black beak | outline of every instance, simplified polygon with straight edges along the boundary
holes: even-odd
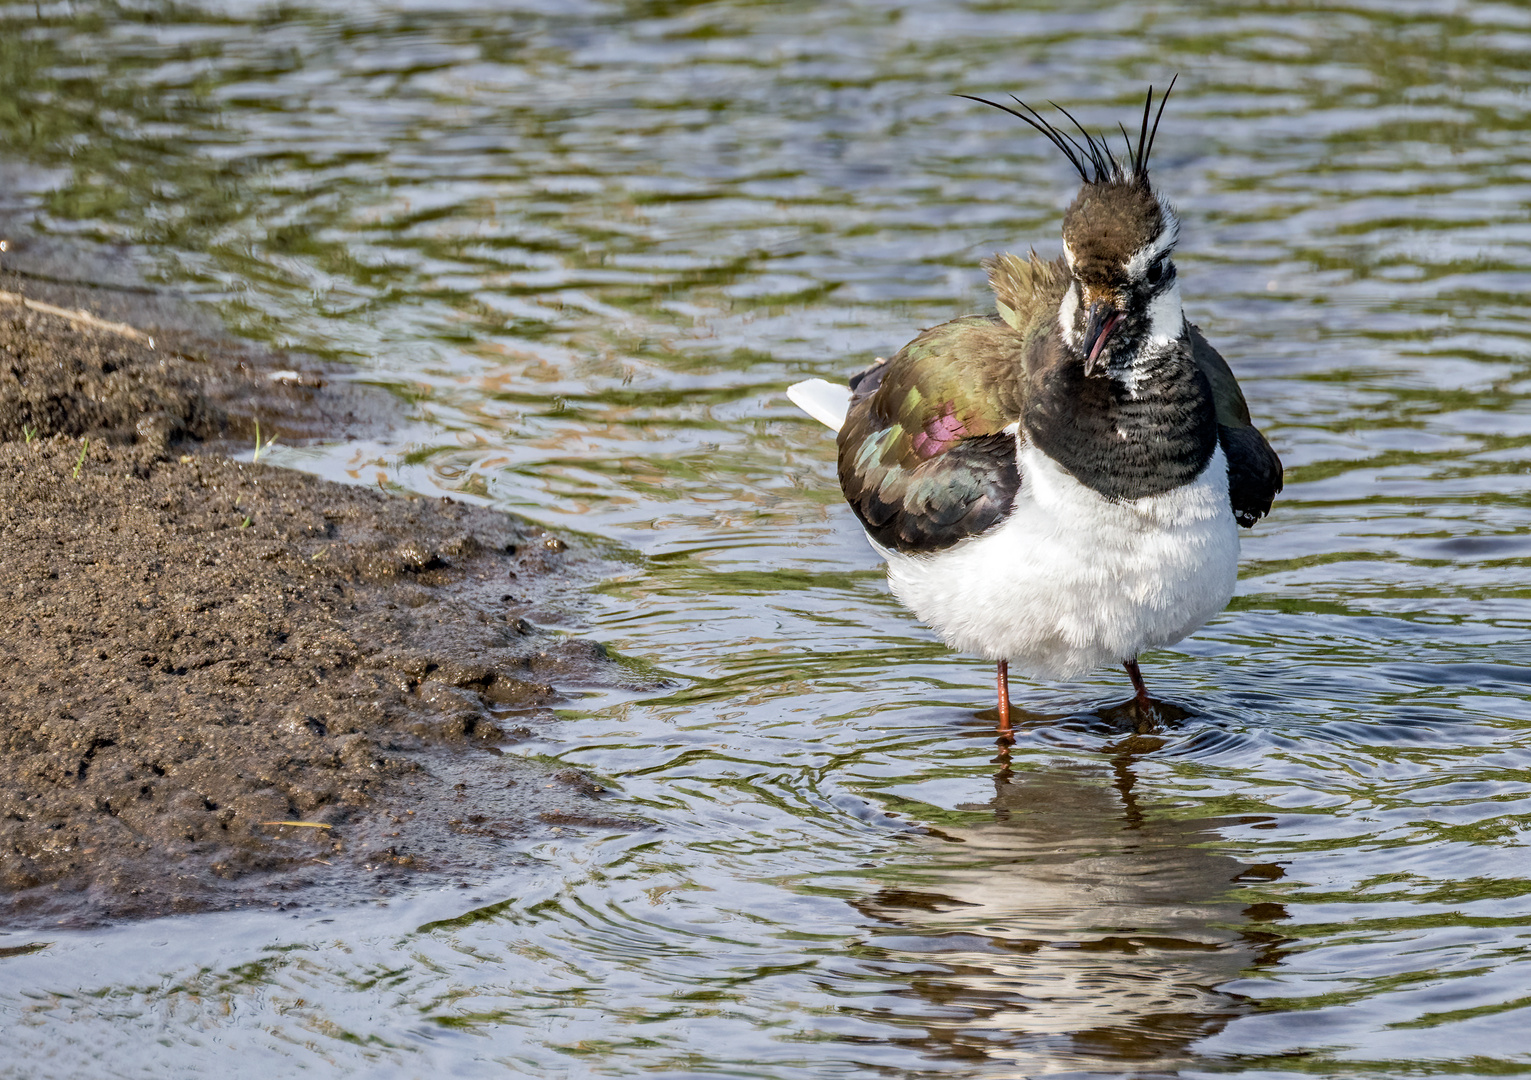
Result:
[[[1123,315],[1108,303],[1098,302],[1091,306],[1084,336],[1083,346],[1086,351],[1085,372],[1086,376],[1093,376],[1099,373],[1103,366],[1098,363],[1099,357],[1110,334],[1122,320]]]

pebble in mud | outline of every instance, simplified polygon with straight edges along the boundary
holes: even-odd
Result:
[[[490,752],[508,728],[547,718],[559,684],[609,685],[633,680],[597,646],[536,631],[535,623],[603,565],[524,522],[478,507],[331,484],[293,472],[199,455],[198,440],[218,440],[237,422],[202,391],[215,382],[230,401],[242,378],[252,399],[271,390],[259,373],[218,367],[216,351],[192,361],[45,316],[0,308],[0,521],[8,557],[0,561],[0,794],[0,908],[9,922],[94,920],[297,900],[328,902],[377,894],[421,875],[494,865],[503,841],[588,817],[595,781],[570,782],[518,757]],[[466,800],[486,823],[468,832],[451,825]]]

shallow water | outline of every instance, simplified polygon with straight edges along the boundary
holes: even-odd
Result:
[[[1531,349],[1519,302],[1531,283],[1531,9],[1481,4],[1076,5],[575,3],[333,6],[0,6],[0,208],[56,235],[134,245],[166,288],[211,301],[240,333],[354,363],[411,404],[397,444],[277,450],[275,461],[361,482],[461,494],[626,545],[635,561],[593,600],[588,632],[675,677],[662,694],[579,698],[542,741],[510,748],[595,771],[651,829],[561,836],[515,849],[473,882],[362,910],[205,916],[85,932],[0,935],[1,1076],[367,1075],[1012,1077],[1023,1074],[1496,1075],[1531,1070],[1531,647],[1530,643]],[[876,562],[834,488],[831,438],[781,396],[793,379],[851,371],[932,323],[986,306],[979,259],[994,250],[1054,249],[1070,175],[1030,129],[952,92],[1058,100],[1096,127],[1132,120],[1144,87],[1182,73],[1156,148],[1156,176],[1185,219],[1179,265],[1190,314],[1229,358],[1289,471],[1275,514],[1246,537],[1240,593],[1228,612],[1181,647],[1145,660],[1152,690],[1184,716],[1142,735],[1125,719],[1123,675],[1014,690],[1029,712],[1013,748],[995,745],[986,666],[948,654],[886,595]]]

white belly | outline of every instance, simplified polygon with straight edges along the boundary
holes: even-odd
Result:
[[[1224,608],[1236,586],[1239,538],[1229,503],[1226,459],[1219,446],[1205,470],[1191,483],[1173,492],[1129,502],[1112,501],[1085,487],[1034,447],[1023,446],[1018,453],[1022,482],[1011,516],[990,532],[933,555],[903,555],[875,545],[888,560],[888,577],[893,593],[956,650],[1009,661],[1017,674],[1044,679],[1070,678],[1097,667],[1117,665],[1143,651],[1179,642]]]

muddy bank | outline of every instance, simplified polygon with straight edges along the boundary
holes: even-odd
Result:
[[[274,360],[196,334],[145,342],[0,300],[0,612],[0,913],[10,922],[79,921],[252,904],[325,902],[376,895],[431,875],[470,878],[503,865],[503,840],[572,826],[632,826],[606,813],[592,778],[531,763],[500,750],[551,717],[549,706],[574,687],[636,681],[594,643],[537,628],[603,568],[593,555],[504,514],[439,500],[385,495],[207,453],[234,441],[247,446],[254,417],[287,439],[376,426],[387,404],[311,371],[295,383],[269,379]],[[27,282],[0,278],[0,290],[25,291]]]

